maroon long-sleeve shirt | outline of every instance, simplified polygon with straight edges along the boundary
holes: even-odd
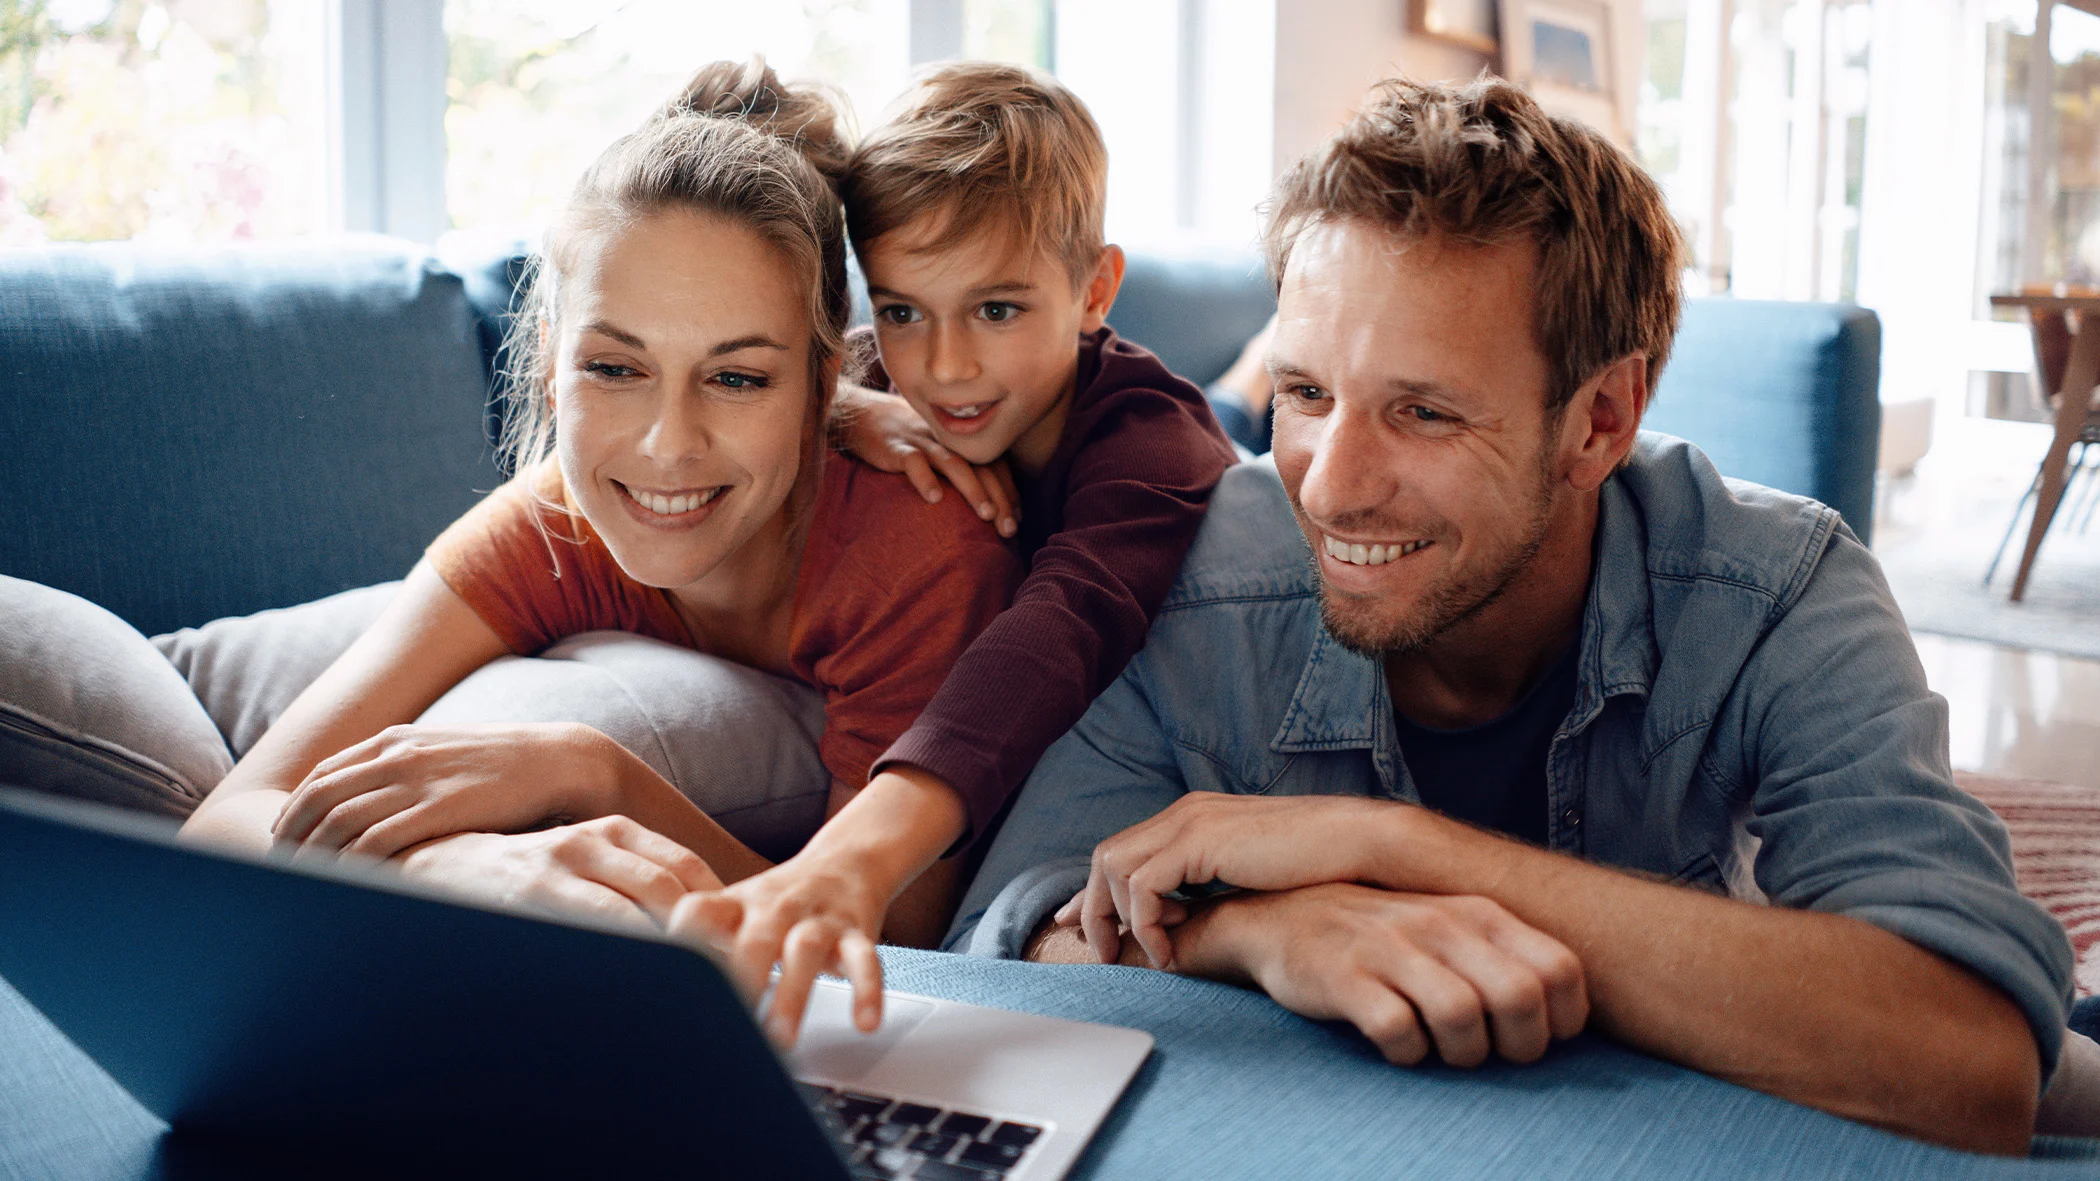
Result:
[[[1070,728],[1140,649],[1199,526],[1213,489],[1236,455],[1198,387],[1172,373],[1152,353],[1104,328],[1081,341],[1074,397],[1059,446],[1036,478],[1019,480],[1022,506],[1018,543],[1031,568],[1008,607],[972,642],[916,722],[874,765],[911,764],[941,777],[963,795],[972,834],[983,834],[1047,748]]]

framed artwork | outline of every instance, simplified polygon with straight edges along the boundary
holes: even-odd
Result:
[[[1623,123],[1616,96],[1612,9],[1607,0],[1499,0],[1503,75],[1528,89],[1548,111],[1582,120],[1615,137],[1623,139]]]
[[[1498,51],[1497,26],[1497,0],[1408,0],[1410,31],[1491,55]]]

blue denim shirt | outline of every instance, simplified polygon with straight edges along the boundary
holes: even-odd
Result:
[[[1550,848],[1685,885],[1862,918],[1966,966],[2003,988],[2031,1021],[2046,1070],[2054,1067],[2069,1002],[2072,955],[2061,926],[2016,890],[2004,826],[1952,783],[1945,701],[1932,692],[1876,561],[1826,505],[1721,477],[1702,453],[1684,441],[1643,432],[1629,465],[1602,485],[1594,567],[1580,634],[1575,701],[1547,756]],[[1342,648],[1320,625],[1316,572],[1269,458],[1230,469],[1143,651],[1033,772],[964,902],[947,944],[978,954],[1015,957],[1038,922],[1082,886],[1093,845],[1195,790],[1278,795],[1323,793],[1417,800],[1398,742],[1383,665]]]

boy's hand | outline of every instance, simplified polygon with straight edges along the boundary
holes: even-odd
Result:
[[[993,524],[1002,537],[1011,537],[1018,531],[1019,497],[1010,471],[1004,460],[979,468],[939,443],[931,429],[902,397],[841,381],[832,412],[834,438],[837,445],[876,469],[903,474],[929,503],[937,503],[943,496],[941,477],[945,476],[972,506],[980,518]]]
[[[673,937],[707,944],[726,954],[733,978],[753,1002],[764,994],[773,965],[781,968],[764,1021],[769,1036],[783,1048],[794,1045],[816,975],[825,972],[846,976],[853,985],[855,1025],[869,1033],[881,1024],[882,973],[873,933],[879,931],[890,895],[870,880],[870,874],[801,855],[722,890],[689,895],[676,904],[666,929]]]

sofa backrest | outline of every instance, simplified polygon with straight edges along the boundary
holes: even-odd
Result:
[[[434,536],[502,478],[491,459],[490,371],[525,255],[516,239],[452,236],[431,255],[407,243],[372,236],[284,245],[177,249],[116,243],[0,251],[0,571],[89,597],[150,634],[400,577]],[[1724,473],[1824,500],[1867,536],[1878,442],[1878,321],[1858,307],[1706,299],[1689,301],[1676,352],[1646,424],[1700,444]],[[1199,384],[1219,377],[1274,309],[1268,284],[1253,253],[1179,254],[1134,252],[1111,323]]]
[[[1847,525],[1864,541],[1870,541],[1880,433],[1880,324],[1873,312],[1851,305],[1710,298],[1687,300],[1674,352],[1644,419],[1643,427],[1688,439],[1700,447],[1724,475],[1815,498],[1839,510]]]
[[[42,582],[99,602],[149,634],[400,577],[439,531],[499,480],[484,439],[487,363],[460,279],[405,242],[365,238],[285,245],[174,249],[128,244],[67,245],[0,252],[0,573]]]

